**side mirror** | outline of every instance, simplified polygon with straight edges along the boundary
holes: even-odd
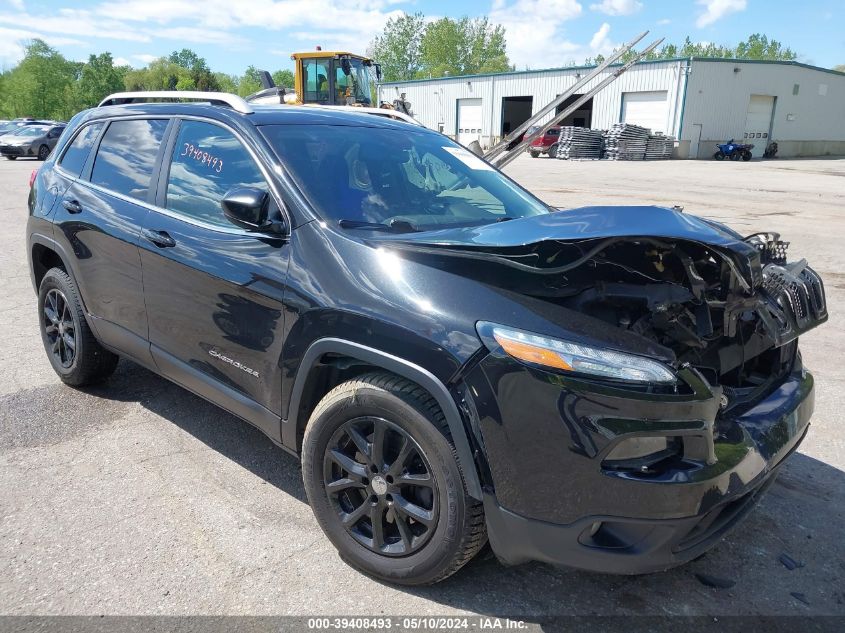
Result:
[[[245,188],[234,188],[228,191],[220,203],[227,219],[237,226],[253,231],[277,233],[283,232],[284,225],[279,219],[270,219],[268,210],[270,205],[270,197],[267,192],[260,189],[244,187]]]
[[[344,57],[340,59],[341,63],[341,67],[344,75],[349,76],[352,70],[352,66],[350,61],[348,57]]]

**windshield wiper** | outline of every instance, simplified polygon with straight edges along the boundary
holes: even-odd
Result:
[[[339,219],[338,224],[341,228],[364,229],[396,233],[416,232],[418,229],[414,227],[411,223],[401,220],[394,220],[388,223],[379,223],[355,220],[351,219]]]

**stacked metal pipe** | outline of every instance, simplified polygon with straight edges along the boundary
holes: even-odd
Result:
[[[604,133],[604,153],[606,158],[612,160],[644,160],[650,130],[641,126],[625,123],[617,123]]]
[[[563,126],[560,130],[560,134],[558,142],[557,159],[600,159],[602,150],[602,131],[588,128],[571,126]]]

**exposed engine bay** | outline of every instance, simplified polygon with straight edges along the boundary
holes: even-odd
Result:
[[[673,351],[679,366],[687,363],[699,370],[711,383],[730,388],[754,388],[790,370],[798,336],[828,319],[823,285],[819,275],[803,260],[787,262],[788,244],[775,233],[760,233],[742,238],[713,223],[721,238],[728,235],[736,239],[707,242],[684,238],[633,236],[613,236],[574,240],[545,240],[518,246],[467,248],[453,244],[421,247],[429,254],[461,258],[461,271],[492,284],[569,308],[646,338]]]

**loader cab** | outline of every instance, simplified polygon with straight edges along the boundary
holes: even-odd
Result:
[[[294,53],[291,57],[295,62],[296,92],[302,103],[325,105],[359,105],[369,107],[373,105],[373,87],[381,75],[379,66],[372,59],[345,52],[317,51],[305,53]]]

